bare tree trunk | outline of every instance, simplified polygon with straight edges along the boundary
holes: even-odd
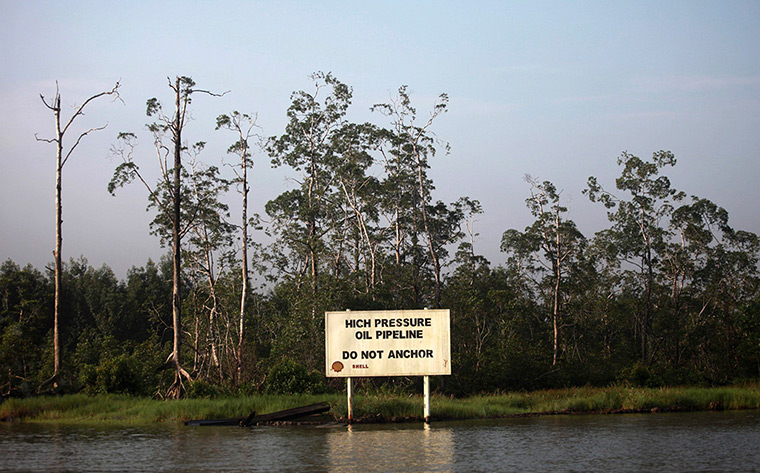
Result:
[[[242,217],[242,234],[241,238],[242,250],[242,289],[241,294],[238,342],[236,361],[237,380],[240,382],[242,375],[242,363],[245,335],[245,320],[246,304],[249,290],[248,253],[247,249],[248,245],[247,223],[248,192],[249,192],[247,180],[247,154],[244,150],[242,153],[242,172],[243,176],[242,180],[243,188]]]
[[[395,236],[395,243],[394,248],[396,265],[401,265],[401,255],[402,237],[402,233],[399,218],[399,211],[397,207],[395,210],[395,220],[394,224]]]
[[[40,96],[44,105],[54,113],[56,138],[50,139],[42,139],[37,136],[37,140],[56,144],[56,190],[55,195],[56,217],[56,240],[55,249],[53,253],[55,262],[54,279],[54,299],[53,330],[54,360],[53,375],[50,380],[55,388],[59,388],[59,378],[62,367],[62,362],[60,338],[60,316],[62,297],[62,180],[62,170],[68,159],[84,137],[94,131],[103,130],[105,126],[89,129],[81,133],[68,151],[64,153],[63,139],[70,126],[79,115],[83,115],[83,111],[88,103],[104,95],[111,95],[119,99],[119,82],[109,91],[103,91],[88,98],[76,109],[68,121],[62,127],[61,116],[61,99],[57,81],[55,97],[49,102],[41,95]]]
[[[171,361],[175,371],[175,381],[172,387],[177,388],[176,395],[180,393],[179,388],[182,383],[181,378],[180,352],[181,340],[181,248],[181,242],[179,225],[180,219],[180,170],[181,162],[179,158],[180,149],[178,144],[175,151],[174,172],[174,191],[172,248],[173,252],[172,315],[173,327],[173,346],[171,356]]]
[[[561,271],[558,264],[555,276],[555,282],[553,300],[553,314],[552,318],[553,326],[553,358],[552,365],[555,366],[558,360],[559,346],[559,299],[560,283]]]
[[[209,309],[209,339],[212,367],[217,369],[220,381],[224,377],[218,353],[219,337],[217,329],[218,301],[216,290],[216,279],[214,273],[214,267],[213,254],[210,246],[208,232],[205,226],[202,229],[204,242],[205,268],[211,301],[211,306]]]
[[[374,300],[374,293],[376,282],[376,249],[373,245],[369,234],[364,216],[359,208],[358,200],[356,197],[354,189],[349,193],[344,181],[340,178],[340,183],[346,197],[346,201],[352,209],[356,217],[356,226],[360,233],[360,237],[366,244],[369,255],[369,270],[367,292],[371,292]],[[365,258],[365,270],[367,267],[366,256]]]
[[[170,358],[171,365],[175,371],[175,379],[168,392],[168,398],[180,398],[184,389],[182,378],[190,379],[190,375],[182,367],[180,361],[181,337],[181,230],[181,206],[182,130],[183,126],[182,119],[181,88],[180,79],[176,78],[174,89],[175,95],[175,106],[176,112],[172,128],[174,145],[173,192],[172,227],[173,273],[172,296],[173,346]]]
[[[215,289],[211,289],[213,293],[212,296],[212,306],[209,315],[209,331],[211,351],[211,356],[212,366],[218,370],[219,379],[223,380],[224,377],[218,353],[219,337],[216,325],[218,312],[217,299],[215,293]]]
[[[53,333],[54,355],[53,385],[54,389],[58,387],[58,378],[61,367],[61,357],[59,323],[60,312],[62,297],[62,181],[62,172],[63,166],[62,153],[63,149],[62,140],[63,136],[61,132],[60,123],[60,97],[57,93],[55,102],[56,112],[55,116],[57,136],[57,145],[56,188],[55,202],[56,208],[56,243],[54,253],[55,265],[54,282],[55,286],[54,293],[54,324]]]
[[[243,355],[245,339],[245,317],[249,292],[248,244],[248,200],[249,188],[247,176],[247,170],[249,166],[249,147],[248,140],[252,135],[252,131],[256,124],[256,115],[241,114],[236,111],[229,115],[224,114],[217,117],[217,129],[224,127],[237,133],[238,141],[228,149],[228,153],[234,153],[239,155],[240,159],[241,172],[235,172],[239,181],[242,185],[242,208],[241,239],[242,253],[241,276],[242,281],[238,328],[237,348],[233,349],[236,365],[236,378],[239,382],[242,378]],[[231,322],[228,317],[228,328]]]
[[[182,227],[182,156],[183,150],[182,135],[191,94],[200,92],[214,96],[220,96],[227,93],[215,94],[206,90],[194,89],[195,83],[191,78],[184,76],[177,76],[174,81],[167,77],[168,85],[175,95],[174,99],[175,110],[171,116],[164,114],[161,104],[155,97],[147,100],[147,116],[157,116],[157,122],[147,125],[153,135],[161,172],[161,183],[171,196],[165,204],[162,199],[147,183],[132,160],[131,155],[133,133],[120,133],[119,138],[125,140],[130,150],[127,154],[119,150],[115,151],[123,160],[109,186],[109,190],[112,194],[114,189],[138,178],[149,191],[150,197],[160,211],[171,220],[172,261],[173,265],[172,284],[172,323],[173,333],[172,350],[163,367],[173,369],[175,373],[174,381],[166,393],[166,397],[173,398],[181,397],[184,391],[183,379],[191,379],[190,374],[181,366],[182,326],[182,288],[181,273],[182,254],[181,241],[184,231]],[[162,137],[171,132],[171,146],[164,143]],[[170,149],[173,151],[173,168],[169,168]],[[190,217],[188,225],[193,223]]]
[[[560,288],[562,273],[562,250],[560,234],[560,230],[559,211],[555,211],[555,219],[554,223],[556,255],[555,272],[555,281],[553,299],[553,360],[552,365],[556,366],[558,360],[559,346],[559,306]]]
[[[441,297],[441,268],[439,259],[433,243],[433,237],[430,231],[428,221],[426,207],[426,194],[424,184],[422,164],[421,158],[415,146],[415,156],[417,161],[418,181],[421,204],[420,203],[423,226],[427,239],[428,247],[434,267],[435,295],[435,307],[440,309]]]
[[[651,253],[651,247],[647,245],[647,254],[646,258],[647,264],[646,302],[645,306],[645,310],[642,322],[641,333],[641,357],[643,363],[648,363],[649,356],[648,343],[649,328],[651,323],[652,301],[652,288],[654,279],[652,258]]]
[[[646,231],[644,212],[642,208],[639,223],[642,237],[645,248],[644,261],[647,273],[646,278],[646,285],[645,289],[646,295],[645,307],[640,326],[641,332],[641,359],[642,363],[648,363],[648,337],[651,320],[652,304],[652,286],[654,281],[651,240]]]

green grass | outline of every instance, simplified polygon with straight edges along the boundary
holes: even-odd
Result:
[[[257,414],[262,414],[323,401],[334,401],[339,396],[276,396],[230,397],[214,399],[188,399],[164,401],[119,395],[104,395],[90,396],[82,394],[54,397],[40,397],[25,399],[9,399],[0,405],[0,418],[37,422],[78,423],[146,424],[161,422],[180,423],[187,420],[198,419],[213,419],[245,417],[255,410]]]
[[[760,384],[737,387],[694,388],[630,388],[626,387],[580,388],[486,395],[457,399],[433,395],[431,413],[434,419],[481,419],[521,415],[665,411],[725,409],[760,409]],[[329,402],[332,407],[330,414],[337,419],[347,419],[347,402],[344,394],[296,396],[271,395],[166,401],[115,395],[90,396],[78,394],[65,396],[7,400],[0,404],[0,417],[30,422],[134,424],[147,424],[160,422],[177,423],[193,419],[215,419],[245,417],[253,411],[262,414],[319,402]],[[422,420],[422,395],[374,394],[354,396],[354,418],[360,421]]]
[[[669,411],[727,409],[760,409],[760,387],[679,388],[634,388],[620,387],[598,388],[579,388],[530,392],[488,396],[479,396],[466,399],[464,404],[466,410],[456,405],[458,401],[452,401],[453,406],[448,407],[446,401],[442,402],[442,414],[450,413],[452,418],[487,417],[549,413],[577,413],[596,412],[600,413],[621,412],[638,412],[656,410]]]

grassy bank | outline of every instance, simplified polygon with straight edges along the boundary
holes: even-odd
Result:
[[[25,399],[8,399],[0,405],[0,419],[31,422],[84,423],[145,424],[164,422],[178,423],[193,419],[216,419],[245,417],[254,411],[261,414],[325,401],[335,404],[340,395],[300,396],[277,396],[229,397],[213,399],[188,399],[165,401],[120,395],[104,395],[90,396],[82,394],[73,395],[36,397]]]
[[[437,419],[479,419],[528,415],[555,414],[709,410],[722,409],[760,409],[760,385],[737,387],[695,388],[664,388],[658,389],[615,387],[603,388],[578,388],[480,396],[458,399],[434,396],[432,400],[432,416]],[[178,423],[189,419],[214,419],[244,417],[253,411],[262,414],[319,402],[329,402],[332,407],[330,414],[337,419],[345,419],[347,415],[345,396],[340,394],[304,396],[262,396],[210,399],[187,399],[176,401],[164,401],[113,395],[92,396],[78,395],[7,400],[0,405],[0,418],[31,422],[141,424],[164,422]],[[422,396],[384,395],[355,396],[354,417],[360,421],[393,421],[422,419]]]
[[[458,420],[494,418],[516,416],[552,414],[595,413],[614,413],[637,412],[760,409],[760,385],[742,387],[685,388],[634,388],[620,387],[598,388],[578,388],[510,393],[469,397],[464,399],[453,399],[435,396],[432,400],[432,413],[433,418]],[[375,420],[419,419],[422,415],[422,401],[420,397],[361,396],[355,401],[354,415],[357,419],[370,421]],[[345,399],[332,408],[335,415],[342,418],[346,416]]]

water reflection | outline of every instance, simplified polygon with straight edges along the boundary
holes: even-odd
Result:
[[[280,471],[286,472],[423,471],[489,472],[494,471],[647,471],[760,471],[760,411],[606,416],[562,416],[473,422],[387,425],[354,425],[349,428],[261,427],[256,428],[159,426],[117,428],[107,427],[18,424],[0,424],[0,471],[62,472],[159,471],[209,472]]]
[[[329,464],[327,470],[333,472],[386,471],[390,472],[399,471],[417,472],[428,471],[452,471],[454,447],[452,429],[448,427],[431,427],[423,424],[401,426],[351,426],[344,432],[333,432],[327,438]]]

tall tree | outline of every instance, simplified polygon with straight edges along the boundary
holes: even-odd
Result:
[[[531,194],[526,203],[536,221],[523,232],[508,230],[503,234],[501,250],[507,252],[524,252],[532,260],[529,269],[534,272],[544,271],[548,273],[548,283],[550,298],[552,334],[552,365],[557,365],[560,348],[560,333],[563,299],[567,299],[567,292],[564,288],[568,271],[568,267],[573,260],[578,258],[585,244],[585,238],[577,229],[574,222],[566,218],[568,210],[560,201],[561,192],[548,180],[541,183],[526,175],[526,181],[531,185]]]
[[[332,75],[319,72],[311,75],[314,85],[313,93],[302,91],[292,93],[292,103],[287,112],[289,121],[284,134],[270,139],[267,148],[274,167],[286,165],[301,173],[301,177],[297,180],[299,187],[283,194],[266,204],[266,210],[273,220],[282,237],[298,258],[297,267],[310,281],[312,297],[316,295],[319,282],[321,259],[325,251],[323,238],[331,228],[329,221],[335,216],[330,212],[334,190],[331,170],[334,153],[332,140],[337,130],[345,125],[345,114],[351,102],[352,90]],[[324,88],[330,92],[322,99]]]
[[[704,375],[719,382],[727,381],[726,373],[734,372],[741,363],[738,346],[742,337],[737,323],[758,292],[758,255],[760,241],[754,233],[733,229],[729,224],[728,212],[707,199],[692,197],[692,203],[682,205],[674,210],[670,223],[675,237],[662,258],[661,271],[669,283],[670,317],[666,327],[669,335],[669,359],[681,367],[686,360],[692,365],[706,367]]]
[[[84,110],[87,105],[100,97],[111,96],[115,99],[120,99],[119,94],[120,83],[116,82],[112,89],[103,91],[89,97],[81,105],[74,107],[74,112],[68,119],[62,118],[61,98],[57,80],[55,96],[50,101],[40,94],[43,105],[53,112],[55,123],[55,138],[44,139],[37,136],[37,140],[56,144],[56,191],[55,195],[56,215],[56,245],[53,253],[55,261],[54,327],[53,331],[54,361],[53,375],[51,379],[54,388],[58,388],[58,379],[61,368],[61,352],[59,332],[59,325],[62,290],[62,210],[62,175],[64,166],[83,138],[93,132],[104,129],[106,125],[89,129],[80,133],[72,145],[67,148],[64,144],[64,138],[77,117],[84,115]]]
[[[673,203],[682,199],[685,194],[671,187],[670,180],[659,172],[666,166],[675,166],[676,157],[669,151],[654,152],[649,162],[624,151],[617,161],[618,165],[623,167],[621,174],[616,180],[616,189],[631,195],[628,199],[619,197],[605,190],[594,176],[588,178],[588,186],[583,192],[588,195],[592,202],[600,202],[608,209],[618,208],[608,211],[608,217],[614,226],[608,234],[612,239],[617,252],[621,259],[637,267],[643,289],[643,308],[637,312],[636,321],[639,329],[640,357],[643,362],[649,362],[649,340],[654,312],[656,270],[660,254],[669,238],[666,223],[673,210]]]
[[[195,209],[192,223],[186,239],[185,260],[189,261],[196,279],[203,279],[201,286],[206,286],[207,292],[203,307],[208,313],[208,345],[211,361],[211,366],[217,370],[220,379],[225,378],[220,361],[220,338],[217,326],[220,314],[224,312],[217,290],[218,277],[234,259],[233,242],[234,226],[226,221],[229,216],[228,206],[219,199],[229,188],[230,182],[220,177],[218,168],[204,165],[194,160],[187,166],[189,170],[188,185],[190,189],[189,198],[185,205]]]
[[[183,236],[190,228],[195,215],[187,212],[183,215],[183,201],[187,193],[182,181],[183,175],[188,174],[183,168],[182,159],[183,153],[188,149],[183,140],[183,131],[189,119],[189,108],[193,94],[200,93],[216,96],[224,95],[196,88],[196,84],[190,77],[178,76],[173,81],[168,77],[168,84],[174,96],[174,110],[167,115],[160,101],[154,97],[147,101],[147,115],[157,120],[147,126],[152,134],[161,172],[159,186],[152,188],[140,173],[139,168],[132,158],[136,137],[133,133],[123,133],[119,135],[124,147],[113,150],[123,161],[118,165],[109,186],[110,192],[138,178],[149,191],[151,204],[157,207],[159,211],[157,223],[169,223],[171,228],[171,241],[173,270],[172,309],[173,335],[173,349],[165,363],[175,371],[174,381],[167,392],[167,397],[176,398],[181,397],[184,391],[183,379],[190,379],[190,374],[182,367],[180,353],[182,332],[181,324],[181,241]]]
[[[402,183],[409,184],[414,183],[415,188],[407,188],[408,197],[395,199],[396,253],[396,262],[401,263],[400,249],[404,231],[402,227],[401,218],[402,210],[398,206],[405,201],[412,204],[412,214],[411,237],[414,244],[421,232],[425,235],[428,253],[433,266],[434,288],[434,305],[440,308],[442,284],[442,265],[439,242],[436,241],[430,211],[431,193],[433,189],[432,181],[428,177],[429,159],[435,155],[438,142],[431,128],[436,118],[447,111],[448,95],[444,93],[439,96],[428,118],[421,123],[417,122],[417,110],[413,107],[406,85],[398,89],[398,96],[388,103],[374,105],[372,109],[390,117],[392,128],[389,136],[391,145],[388,152],[390,156],[386,161],[391,178],[397,185]],[[443,144],[448,153],[448,144]]]
[[[242,198],[241,227],[241,279],[242,283],[238,327],[238,343],[236,353],[236,368],[238,379],[242,376],[242,361],[245,337],[245,318],[247,301],[249,297],[249,277],[248,254],[249,241],[248,236],[248,197],[249,191],[248,170],[253,168],[254,163],[251,157],[249,140],[255,136],[254,131],[256,127],[256,115],[242,114],[235,111],[230,114],[224,114],[217,117],[217,129],[223,128],[232,131],[237,135],[237,140],[228,148],[228,152],[241,158],[239,165],[233,167],[237,177],[235,182],[239,185]]]
[[[343,243],[350,240],[348,251],[353,254],[353,263],[349,272],[364,275],[364,292],[374,299],[378,276],[379,256],[384,230],[378,227],[380,182],[376,177],[367,174],[375,162],[370,152],[377,149],[381,141],[380,132],[373,124],[345,124],[337,133],[333,141],[334,152],[337,158],[332,161],[335,186],[342,199],[344,211],[344,217],[334,232],[334,238],[339,242],[334,250],[335,272],[336,277],[340,277],[341,262],[344,258],[343,251]]]

